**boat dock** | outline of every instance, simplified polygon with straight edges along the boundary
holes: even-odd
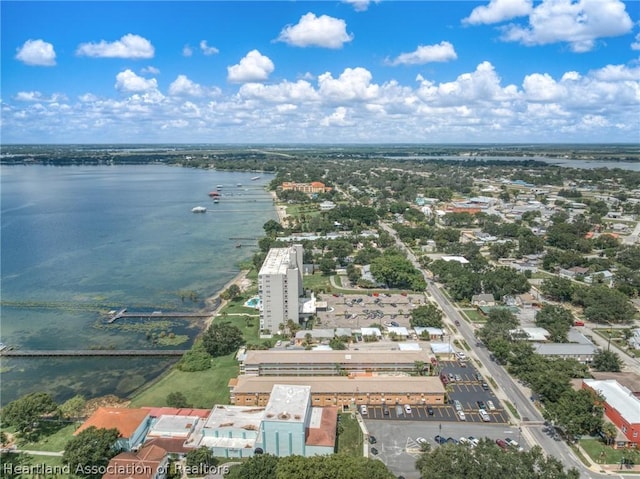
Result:
[[[66,357],[154,357],[181,356],[185,354],[188,350],[163,350],[159,349],[133,350],[112,350],[108,349],[82,350],[28,350],[6,349],[0,351],[0,357]]]
[[[107,320],[109,324],[113,323],[119,319],[134,318],[151,318],[155,319],[178,318],[205,318],[211,316],[213,312],[164,312],[160,311],[146,312],[128,312],[126,307],[112,314],[111,314]]]

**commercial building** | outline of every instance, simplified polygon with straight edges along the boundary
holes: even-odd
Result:
[[[291,190],[296,191],[300,191],[304,193],[311,194],[324,193],[332,190],[332,187],[326,187],[324,183],[317,181],[309,183],[283,182],[280,188],[284,191]]]
[[[627,388],[621,385],[615,380],[601,380],[583,379],[583,388],[588,388],[601,395],[604,400],[604,412],[608,419],[612,421],[625,437],[626,441],[616,441],[615,447],[640,447],[640,399],[636,396]]]
[[[424,351],[390,351],[382,352],[360,350],[346,351],[333,350],[327,351],[308,351],[294,350],[290,351],[274,350],[249,350],[240,364],[240,373],[245,375],[266,376],[329,376],[354,375],[370,373],[381,374],[411,374],[416,372],[416,362],[422,362],[429,365],[432,356]]]
[[[167,477],[169,456],[166,450],[156,445],[148,445],[135,452],[124,452],[117,455],[110,460],[102,479],[163,479]]]
[[[363,404],[371,405],[394,404],[429,404],[440,405],[445,404],[445,389],[438,376],[367,376],[341,377],[259,376],[240,376],[229,382],[231,400],[232,404],[248,406],[262,406],[268,403],[274,384],[285,384],[310,387],[312,405],[316,407],[332,406],[345,407]]]
[[[540,355],[550,357],[556,357],[566,359],[575,359],[582,363],[591,363],[599,348],[592,344],[566,343],[533,343],[534,352]]]
[[[285,248],[271,248],[260,270],[258,277],[260,304],[260,330],[276,331],[282,323],[287,323],[290,319],[298,324],[300,312],[299,298],[304,294],[302,277],[303,269],[303,245],[298,244]]]

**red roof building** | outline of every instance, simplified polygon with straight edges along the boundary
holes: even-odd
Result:
[[[167,476],[168,462],[168,454],[166,450],[156,445],[148,445],[135,452],[126,452],[119,454],[111,459],[107,467],[107,471],[102,477],[102,479],[163,479]]]

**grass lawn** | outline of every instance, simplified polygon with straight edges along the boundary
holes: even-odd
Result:
[[[333,289],[330,283],[330,275],[324,275],[321,273],[315,273],[311,275],[305,275],[303,278],[304,289],[321,290],[325,290],[323,291],[328,292]]]
[[[579,442],[580,446],[584,449],[591,458],[593,462],[601,464],[619,464],[624,450],[618,449],[614,449],[610,446],[606,446],[603,442],[598,439],[581,439]],[[629,451],[626,451],[627,458],[629,455]]]
[[[243,296],[228,303],[221,309],[220,314],[224,312],[231,314],[237,314],[258,315],[259,313],[257,309],[252,308],[244,306],[244,304],[249,298],[255,295],[243,295]]]
[[[476,309],[462,309],[463,313],[468,317],[471,322],[486,322],[486,317],[482,316]]]
[[[246,342],[249,344],[253,344],[260,343],[259,334],[259,317],[255,316],[242,316],[230,315],[226,316],[222,315],[217,317],[214,322],[228,322],[240,329]]]
[[[209,370],[193,372],[183,372],[174,368],[152,385],[140,392],[132,399],[131,407],[152,406],[166,406],[166,398],[169,393],[178,391],[183,393],[190,404],[197,408],[210,408],[215,404],[229,404],[229,392],[228,385],[229,379],[237,376],[240,371],[234,353],[227,356],[215,358],[212,366]]]
[[[74,432],[81,423],[68,424],[51,422],[43,425],[43,433],[40,440],[37,442],[30,442],[20,443],[19,446],[21,449],[38,451],[58,452],[63,451],[68,441],[72,438]]]
[[[363,453],[363,442],[364,440],[362,432],[355,418],[350,414],[340,414],[340,422],[338,427],[337,448],[337,452],[353,456],[361,457]]]

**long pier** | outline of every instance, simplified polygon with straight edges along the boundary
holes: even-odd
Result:
[[[128,312],[126,308],[123,308],[110,316],[106,322],[110,324],[120,319],[131,318],[151,318],[155,319],[172,318],[205,318],[211,316],[213,312],[164,312],[160,311],[146,312]]]
[[[94,350],[27,350],[5,349],[0,352],[0,356],[5,357],[98,357],[154,357],[181,356],[185,354],[188,350],[163,350],[159,349],[155,350],[151,349],[147,350],[112,350],[106,349],[102,350],[98,349]]]

